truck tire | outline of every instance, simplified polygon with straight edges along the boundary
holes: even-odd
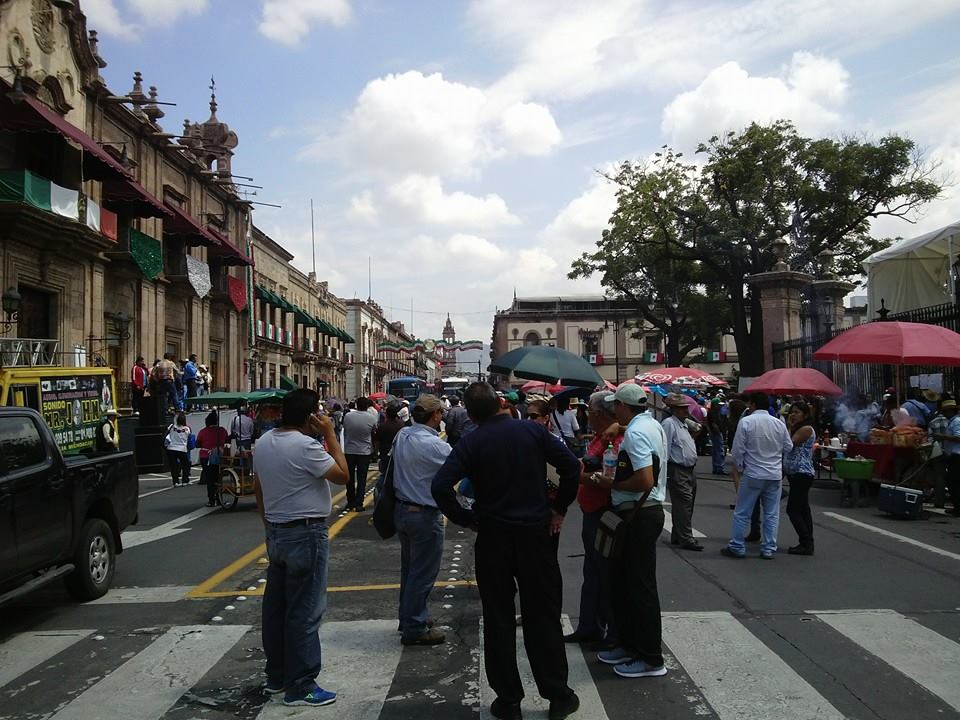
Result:
[[[66,589],[74,599],[81,601],[92,600],[103,596],[111,586],[115,570],[116,555],[113,532],[106,522],[97,518],[91,518],[86,521],[82,527],[77,545],[74,551],[73,562],[76,569],[65,578]]]

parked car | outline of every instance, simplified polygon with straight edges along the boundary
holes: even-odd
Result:
[[[105,594],[110,587],[115,573],[117,555],[122,552],[121,533],[127,526],[136,523],[138,510],[138,480],[136,464],[132,452],[113,453],[96,456],[64,456],[43,417],[36,411],[22,407],[0,407],[0,605],[62,577],[70,594],[80,601],[95,599]]]

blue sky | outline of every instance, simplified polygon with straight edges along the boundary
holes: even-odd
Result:
[[[560,0],[477,0],[473,2],[354,0],[81,0],[90,27],[98,30],[108,86],[117,93],[127,92],[135,69],[168,101],[178,102],[161,122],[168,132],[179,132],[183,119],[206,120],[210,75],[216,76],[219,116],[240,135],[233,170],[265,187],[252,199],[284,205],[280,210],[258,207],[254,221],[297,256],[296,266],[311,270],[309,201],[316,203],[317,271],[341,297],[367,297],[367,257],[372,257],[374,298],[409,326],[411,300],[415,335],[439,337],[446,311],[450,312],[460,338],[489,340],[493,309],[509,305],[515,287],[520,295],[598,291],[598,282],[565,280],[572,259],[593,246],[614,206],[613,193],[596,172],[624,159],[644,158],[667,142],[690,155],[699,139],[758,120],[788,117],[809,135],[906,133],[915,139],[946,176],[960,177],[960,53],[956,45],[960,0],[749,0],[608,0],[589,3]],[[951,187],[915,224],[881,222],[876,234],[912,236],[960,217],[957,187]]]

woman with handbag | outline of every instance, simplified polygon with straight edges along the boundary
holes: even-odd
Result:
[[[164,440],[164,446],[167,450],[168,462],[174,487],[189,485],[191,464],[189,454],[191,449],[190,445],[193,435],[185,417],[184,413],[180,413],[175,417],[175,422],[168,427],[167,434]]]
[[[218,479],[220,462],[225,448],[229,443],[229,435],[226,429],[219,425],[219,419],[216,411],[212,411],[205,419],[205,427],[198,433],[196,443],[199,450],[199,457],[202,469],[200,483],[206,485],[207,495],[207,507],[214,507],[218,502]]]

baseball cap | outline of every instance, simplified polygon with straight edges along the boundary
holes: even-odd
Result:
[[[636,384],[624,384],[619,387],[616,392],[603,398],[607,402],[612,402],[616,400],[624,404],[639,407],[645,406],[647,402],[646,394],[641,386]]]
[[[420,408],[428,413],[431,413],[443,408],[443,405],[437,396],[430,394],[422,394],[417,398],[415,405],[416,408]]]

